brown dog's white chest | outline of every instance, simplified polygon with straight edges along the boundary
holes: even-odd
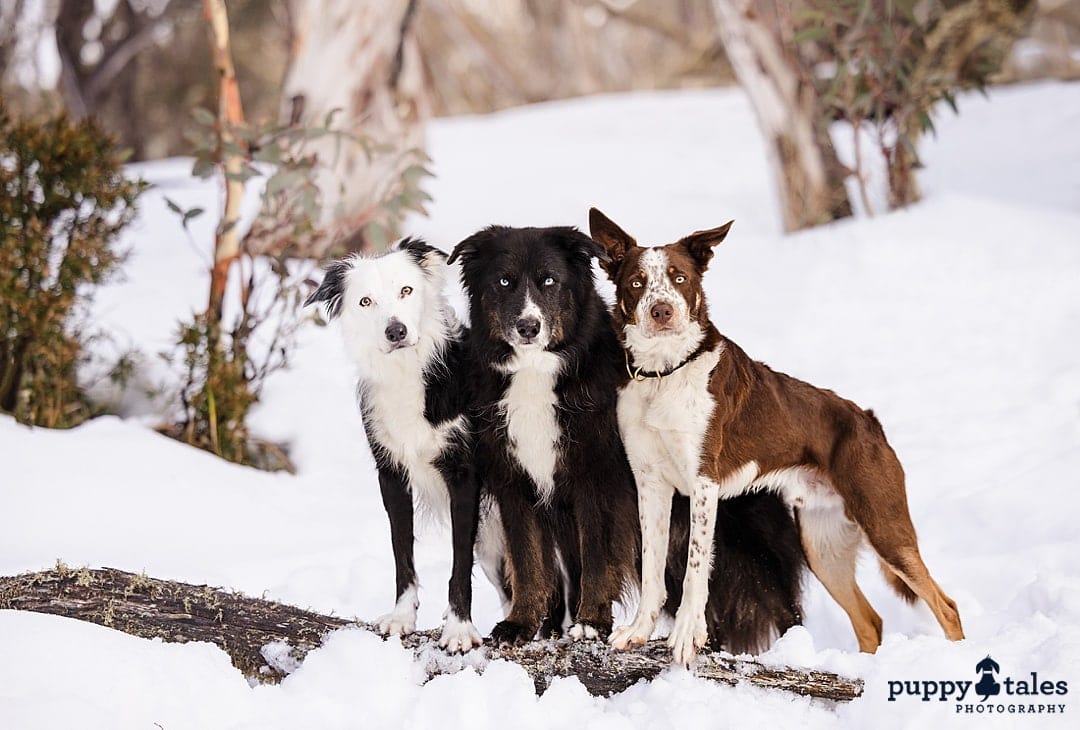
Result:
[[[705,353],[668,376],[630,381],[620,392],[617,411],[620,428],[629,460],[639,485],[661,479],[683,494],[689,495],[700,468],[703,443],[716,405],[708,389],[709,378],[721,355],[718,351]]]

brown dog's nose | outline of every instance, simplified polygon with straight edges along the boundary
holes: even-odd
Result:
[[[654,304],[650,310],[650,315],[655,324],[662,327],[668,325],[674,314],[674,309],[671,304],[662,301]]]

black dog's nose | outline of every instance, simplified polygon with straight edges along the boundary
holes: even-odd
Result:
[[[388,341],[395,344],[402,342],[407,337],[407,328],[400,322],[395,320],[390,322],[385,330],[385,335]]]
[[[526,340],[530,340],[536,337],[540,331],[541,325],[538,319],[531,317],[524,317],[517,320],[515,324],[516,330],[520,337]]]

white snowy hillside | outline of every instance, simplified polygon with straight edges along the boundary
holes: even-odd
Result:
[[[0,610],[0,728],[450,728],[1063,727],[1080,727],[1080,133],[1080,85],[1044,84],[963,97],[958,118],[945,109],[923,150],[925,202],[903,212],[844,222],[796,235],[782,236],[761,140],[744,94],[734,89],[589,98],[431,124],[428,145],[438,177],[427,185],[436,203],[410,230],[445,249],[485,224],[586,226],[587,209],[595,204],[643,243],[664,243],[735,218],[734,230],[718,251],[706,282],[717,326],[759,360],[875,409],[906,469],[910,505],[927,565],[959,605],[968,639],[949,644],[926,607],[902,604],[866,559],[859,581],[885,621],[885,643],[875,656],[859,655],[848,621],[813,578],[807,578],[806,626],[791,630],[764,659],[770,663],[829,669],[865,680],[865,696],[842,706],[756,689],[714,685],[677,669],[610,699],[591,698],[576,679],[560,680],[538,699],[524,670],[505,662],[420,684],[422,673],[401,645],[358,630],[340,631],[280,685],[251,687],[216,646],[154,643],[83,622]],[[155,405],[135,391],[122,401],[125,418],[101,418],[69,432],[32,430],[0,416],[0,576],[66,564],[121,568],[158,577],[222,586],[341,616],[378,617],[393,604],[393,569],[388,526],[354,400],[352,375],[335,328],[304,327],[290,370],[275,375],[252,422],[259,436],[290,441],[298,475],[273,475],[235,466],[154,433]],[[155,363],[181,316],[203,303],[212,220],[197,218],[190,241],[161,199],[217,210],[216,187],[190,181],[187,160],[133,167],[155,185],[125,241],[134,249],[123,281],[102,292],[94,308],[98,324],[146,355],[141,381],[159,385],[165,371]],[[976,682],[975,664],[990,654],[1007,677],[1067,682],[1067,694],[963,699],[981,714],[957,714],[957,701],[902,695],[889,702],[890,681]],[[418,545],[421,629],[437,627],[446,602],[449,536],[431,527]],[[477,569],[474,616],[482,633],[499,618],[496,595]],[[997,714],[1010,704],[1044,708],[1038,715]]]

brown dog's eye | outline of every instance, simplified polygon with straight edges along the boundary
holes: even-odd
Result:
[[[370,297],[366,296],[360,299],[359,304],[362,307],[367,307],[371,305],[372,301]]]
[[[400,299],[410,295],[413,291],[413,288],[409,286],[404,286],[400,291]]]
[[[682,275],[677,275],[674,280],[675,284],[680,284],[685,283],[686,279],[686,277]]]
[[[630,285],[634,288],[641,288],[643,283],[639,280],[634,280]]]

